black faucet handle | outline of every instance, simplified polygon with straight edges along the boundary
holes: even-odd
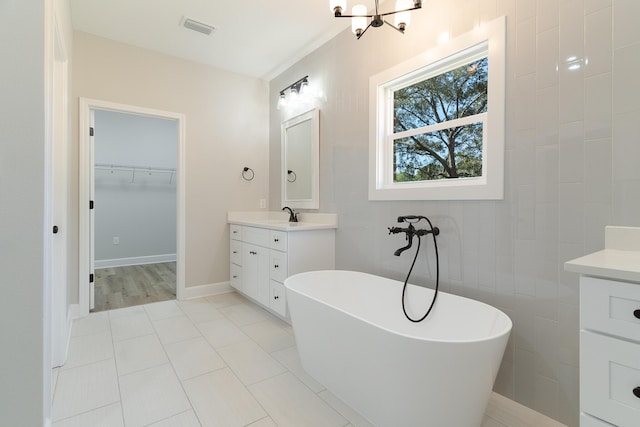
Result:
[[[388,227],[389,233],[390,234],[396,234],[406,231],[399,227]]]

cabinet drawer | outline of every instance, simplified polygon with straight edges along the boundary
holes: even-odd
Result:
[[[286,232],[270,230],[270,248],[282,251],[287,251],[287,234]]]
[[[269,247],[269,234],[270,230],[261,228],[252,227],[244,226],[242,229],[242,240],[245,242],[265,247]]]
[[[287,255],[286,253],[274,250],[270,250],[270,279],[278,281],[282,283],[287,276]]]
[[[582,276],[580,280],[580,323],[581,329],[585,329],[602,332],[640,342],[640,285]]]
[[[230,262],[237,265],[242,265],[242,242],[238,240],[231,240],[230,243]]]
[[[238,265],[232,263],[231,265],[230,263],[230,285],[234,288],[240,291],[242,290],[242,269],[243,268]]]
[[[580,416],[580,427],[615,427],[610,424],[598,419],[583,413],[581,413]]]
[[[242,226],[234,224],[230,224],[230,238],[233,240],[241,240],[242,236]]]
[[[284,285],[271,279],[270,284],[270,302],[269,304],[270,308],[283,317],[286,317],[286,294]]]
[[[640,393],[640,346],[635,343],[613,338],[583,330],[580,334],[580,405],[582,411],[620,427],[637,427],[640,419],[640,398],[635,395]]]

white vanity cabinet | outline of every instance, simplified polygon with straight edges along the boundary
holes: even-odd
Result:
[[[607,226],[605,230],[605,249],[564,263],[566,269],[580,274],[580,427],[640,427],[640,228]]]
[[[284,319],[288,317],[284,279],[291,275],[306,271],[335,269],[335,230],[331,228],[312,228],[292,225],[288,231],[270,228],[266,226],[241,225],[232,223],[230,231],[230,283],[235,289]]]
[[[620,427],[640,426],[640,285],[632,283],[582,276],[580,280],[580,400],[581,410],[586,414]]]

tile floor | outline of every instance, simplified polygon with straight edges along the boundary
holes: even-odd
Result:
[[[74,322],[67,364],[53,371],[54,387],[53,411],[54,427],[143,426],[167,427],[216,426],[249,426],[253,427],[370,426],[366,421],[303,371],[298,358],[292,327],[235,293],[231,293],[187,301],[168,301],[91,314]],[[556,422],[530,424],[510,412],[505,417],[493,398],[482,427],[542,426],[559,426]]]

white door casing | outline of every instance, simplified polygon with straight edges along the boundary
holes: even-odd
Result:
[[[54,38],[52,96],[52,202],[53,237],[51,266],[52,302],[51,336],[52,352],[52,366],[56,367],[64,364],[66,360],[70,327],[67,296],[68,290],[68,272],[67,268],[68,256],[68,157],[69,153],[68,144],[68,61],[65,49],[64,37],[56,15],[54,21]]]
[[[85,98],[80,98],[79,113],[79,227],[79,307],[78,316],[86,316],[93,307],[92,286],[89,285],[89,275],[93,273],[94,264],[93,225],[93,212],[89,207],[94,195],[93,175],[94,167],[94,150],[93,139],[90,135],[90,130],[93,126],[93,110],[104,110],[176,120],[178,124],[178,140],[176,182],[177,214],[176,229],[176,299],[183,299],[185,284],[185,175],[185,133],[186,119],[184,114],[151,109]]]

